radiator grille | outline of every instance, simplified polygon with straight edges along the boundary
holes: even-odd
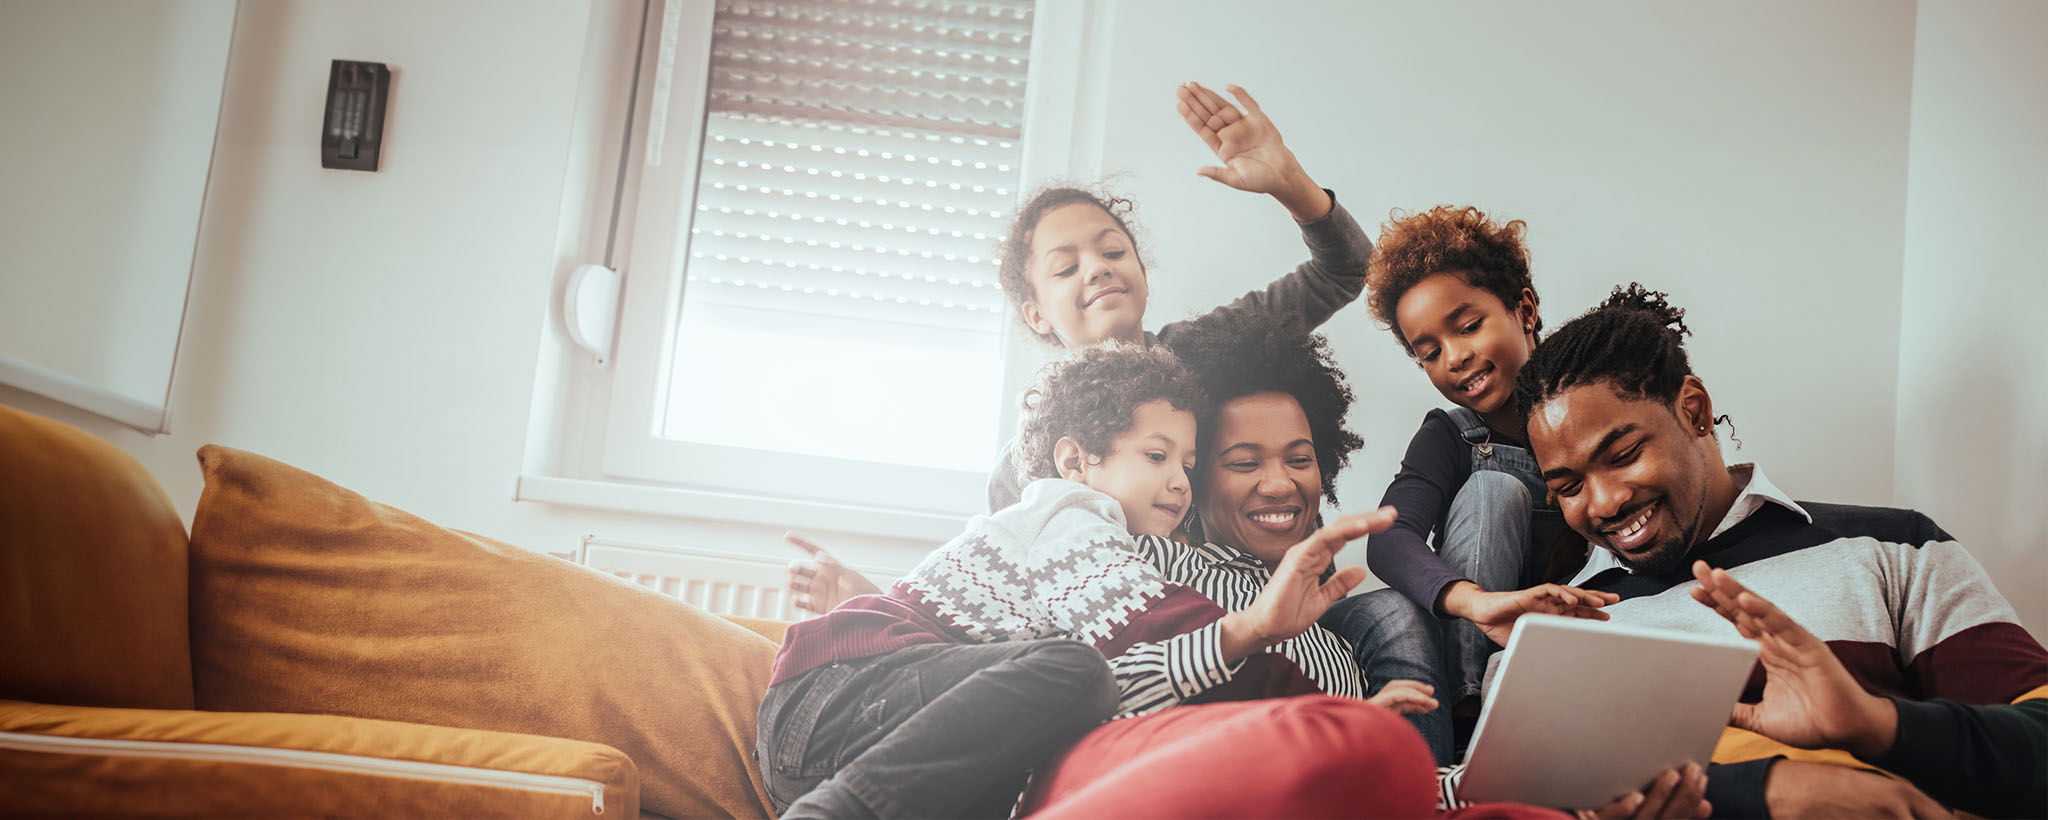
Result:
[[[809,615],[795,607],[786,588],[788,561],[797,555],[793,547],[786,555],[760,556],[584,536],[573,560],[716,614],[793,621]],[[856,567],[881,583],[899,574],[870,567]]]

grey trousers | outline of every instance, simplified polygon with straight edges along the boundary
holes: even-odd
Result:
[[[1050,639],[989,644],[912,646],[885,654],[820,667],[770,688],[760,709],[757,752],[769,792],[782,818],[929,817],[1007,817],[1022,792],[1028,772],[1061,751],[1111,716],[1119,699],[1111,671],[1098,650],[1077,640]]]

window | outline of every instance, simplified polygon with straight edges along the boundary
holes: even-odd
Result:
[[[610,364],[601,463],[606,478],[808,504],[892,511],[956,522],[985,505],[986,477],[1003,440],[1007,315],[996,277],[996,246],[1015,207],[1030,151],[1023,138],[1037,13],[1030,0],[729,0],[714,4],[655,0],[647,10],[618,227],[625,286],[616,355]]]

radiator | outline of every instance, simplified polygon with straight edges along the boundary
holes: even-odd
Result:
[[[717,614],[794,621],[809,615],[796,608],[786,588],[788,562],[800,554],[792,546],[785,554],[757,556],[677,546],[625,541],[584,535],[572,560]],[[855,567],[882,584],[900,574],[875,567]]]

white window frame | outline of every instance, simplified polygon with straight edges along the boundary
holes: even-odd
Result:
[[[583,466],[567,475],[522,475],[514,495],[520,499],[693,517],[936,540],[956,535],[963,518],[986,510],[987,472],[922,468],[677,441],[658,436],[657,395],[670,372],[675,323],[682,306],[683,266],[701,156],[715,3],[698,0],[667,0],[682,17],[668,85],[667,117],[659,167],[645,163],[661,55],[663,0],[646,0],[643,20],[612,12],[616,29],[640,34],[637,44],[621,37],[615,48],[640,54],[630,125],[614,121],[605,128],[627,146],[615,200],[617,205],[613,263],[624,279],[614,354],[607,361],[579,355],[569,379],[580,411],[566,414],[603,430],[556,430],[555,447],[578,450],[562,461]],[[1034,21],[1020,180],[1025,192],[1052,178],[1091,178],[1099,173],[1107,57],[1091,44],[1105,39],[1111,10],[1100,0],[1039,0]],[[1002,362],[1004,395],[1014,395],[1045,357],[1039,344],[1014,331],[1005,317]],[[1004,400],[997,420],[1003,432],[986,456],[990,466],[1016,422],[1016,409]],[[609,105],[578,106],[600,112],[623,109],[614,99]],[[819,396],[819,412],[830,412],[834,396]],[[610,211],[610,202],[569,205]]]

